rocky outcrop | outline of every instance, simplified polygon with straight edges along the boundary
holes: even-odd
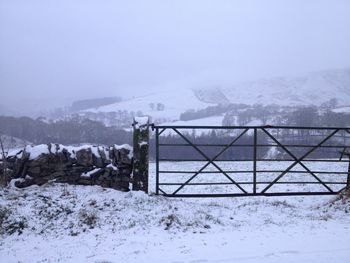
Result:
[[[128,145],[105,147],[88,145],[76,147],[59,145],[60,144],[49,144],[47,145],[27,146],[21,151],[14,155],[7,158],[8,167],[10,170],[11,178],[16,179],[15,184],[16,187],[26,187],[34,184],[41,185],[51,181],[56,182],[73,184],[94,185],[98,185],[125,191],[129,191],[129,184],[131,180],[132,164],[132,148]]]

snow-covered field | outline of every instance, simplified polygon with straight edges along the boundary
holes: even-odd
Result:
[[[190,181],[191,185],[186,186],[177,194],[188,194],[217,193],[240,194],[243,192],[238,188],[223,174],[219,172],[217,168],[210,164],[202,170],[203,171]],[[328,191],[324,186],[318,183],[317,179],[307,172],[301,165],[297,164],[274,185],[266,193],[277,192],[319,192]],[[347,178],[348,162],[312,162],[302,161],[311,171],[316,172],[317,177],[323,181],[334,191],[339,191],[346,185],[338,183],[346,183]],[[160,162],[159,167],[160,172],[159,183],[178,183],[182,184],[192,177],[197,172],[208,162]],[[216,164],[232,178],[235,182],[244,183],[240,186],[249,193],[253,193],[253,185],[248,183],[253,183],[253,162],[239,162],[216,162]],[[256,180],[258,184],[256,188],[257,192],[261,192],[271,182],[294,162],[289,161],[283,162],[271,162],[257,161],[257,170],[267,172],[258,172]],[[180,185],[161,185],[161,189],[170,194],[177,189]],[[150,183],[152,191],[155,188],[155,179],[151,178]],[[333,174],[317,173],[317,171],[322,172],[341,172],[344,174]],[[209,182],[218,184],[216,185],[194,185]],[[154,166],[150,167],[152,177],[155,173]],[[185,171],[190,173],[172,173],[175,171]],[[292,184],[279,184],[279,183],[293,182]],[[311,182],[314,184],[305,184],[301,182]],[[221,185],[217,183],[226,183]]]
[[[204,199],[190,199],[168,198],[135,192],[125,193],[94,186],[68,186],[57,184],[49,184],[41,187],[33,186],[26,189],[17,189],[11,187],[0,193],[0,221],[1,225],[0,262],[210,262],[348,262],[350,255],[350,198],[331,196],[285,197],[259,197]],[[150,168],[151,173],[150,186],[154,190],[154,163]],[[168,168],[176,168],[174,164],[168,164]],[[184,169],[183,164],[178,164],[177,168]]]

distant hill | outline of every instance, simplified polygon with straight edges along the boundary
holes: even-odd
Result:
[[[285,77],[266,79],[236,83],[229,85],[220,85],[220,83],[212,87],[197,87],[193,89],[182,87],[178,87],[175,89],[168,89],[142,97],[138,97],[128,100],[120,102],[97,106],[97,102],[94,106],[88,108],[88,103],[84,104],[84,112],[92,112],[96,114],[125,111],[132,112],[140,112],[145,115],[153,116],[153,120],[159,123],[170,122],[179,120],[181,113],[191,110],[201,110],[215,105],[242,104],[252,105],[256,104],[267,105],[292,106],[319,106],[333,98],[336,99],[339,107],[350,106],[350,69],[334,70],[315,72],[293,77]],[[156,106],[162,104],[162,108]]]
[[[289,106],[312,105],[318,106],[330,99],[333,98],[337,99],[339,105],[350,105],[350,69],[338,70],[323,71],[310,73],[295,77],[284,77],[268,79],[264,79],[239,83],[221,88],[222,92],[231,103],[243,103],[251,105],[256,103],[264,105],[275,104],[282,106]]]

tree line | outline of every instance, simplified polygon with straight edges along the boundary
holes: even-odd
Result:
[[[106,127],[103,123],[86,119],[75,118],[67,120],[62,120],[48,123],[40,119],[34,119],[27,117],[20,117],[20,118],[0,116],[0,133],[32,142],[34,144],[50,143],[73,144],[89,143],[106,145],[132,143],[132,133],[124,130],[111,127]]]
[[[180,115],[180,120],[185,121],[223,115],[222,126],[241,126],[248,125],[253,121],[257,121],[263,125],[268,125],[305,126],[332,126],[345,127],[350,126],[350,113],[340,112],[335,111],[337,104],[337,100],[333,98],[318,106],[291,106],[269,105],[263,105],[259,104],[249,105],[239,103],[235,104],[230,104],[211,106],[198,110],[190,109]]]

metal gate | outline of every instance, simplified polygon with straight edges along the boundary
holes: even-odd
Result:
[[[155,168],[156,194],[172,197],[213,197],[236,196],[277,196],[300,195],[326,195],[337,194],[346,188],[350,186],[350,163],[349,159],[350,139],[350,128],[338,127],[296,127],[274,126],[163,126],[152,125],[155,132]]]

